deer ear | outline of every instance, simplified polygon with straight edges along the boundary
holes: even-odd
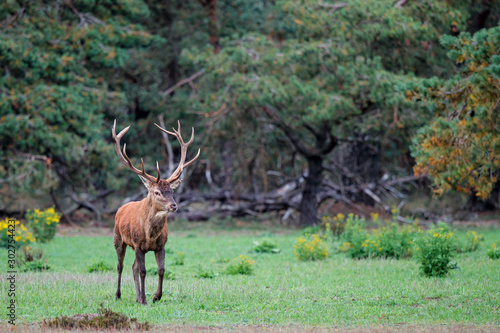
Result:
[[[149,188],[151,185],[153,183],[146,178],[140,175],[139,176],[146,188]]]
[[[169,184],[170,188],[173,190],[174,190],[181,184],[182,180],[183,179],[178,179],[173,182]]]

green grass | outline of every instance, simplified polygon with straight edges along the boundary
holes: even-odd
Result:
[[[57,237],[51,242],[41,245],[51,267],[50,272],[17,274],[17,312],[20,322],[40,322],[43,318],[96,312],[100,302],[114,311],[154,324],[211,326],[250,325],[294,325],[336,327],[373,327],[397,325],[461,324],[468,325],[500,325],[500,260],[492,261],[485,254],[487,248],[496,240],[500,240],[500,229],[475,229],[486,236],[479,251],[457,255],[455,259],[460,267],[445,278],[427,278],[419,276],[417,264],[412,260],[352,260],[330,248],[330,257],[322,262],[298,262],[293,253],[293,247],[300,232],[292,234],[274,235],[266,231],[226,232],[221,235],[207,236],[204,229],[190,230],[187,235],[172,228],[167,247],[175,253],[181,251],[186,253],[184,266],[172,265],[173,254],[167,253],[166,268],[175,274],[176,280],[165,280],[163,299],[154,305],[151,300],[156,288],[158,276],[146,276],[146,293],[149,305],[143,306],[135,303],[135,292],[131,270],[134,254],[131,248],[127,250],[122,285],[122,300],[114,301],[117,273],[113,271],[106,273],[87,273],[88,265],[101,260],[115,267],[117,262],[112,237],[97,236]],[[243,254],[256,261],[254,275],[227,275],[222,273],[228,265],[222,259],[232,259]],[[250,252],[255,242],[263,239],[272,240],[282,252],[275,254]],[[220,274],[210,279],[194,278],[200,266]],[[147,253],[146,268],[157,267],[153,253]],[[1,271],[6,271],[7,252],[0,264]],[[2,290],[6,290],[6,282],[3,278],[0,283]]]

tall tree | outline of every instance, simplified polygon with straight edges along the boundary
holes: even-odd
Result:
[[[17,1],[9,0],[0,7],[0,96],[0,134],[2,138],[0,145],[0,173],[11,190],[17,187],[33,193],[47,193],[49,188],[63,187],[76,192],[99,191],[119,186],[112,170],[117,166],[112,147],[106,142],[109,135],[109,125],[104,119],[127,117],[125,110],[134,103],[125,92],[134,85],[127,73],[134,70],[134,59],[140,58],[150,47],[160,43],[161,39],[147,32],[138,22],[150,13],[142,0],[97,2],[87,1]]]
[[[409,91],[409,97],[419,100],[438,116],[429,124],[421,129],[415,137],[412,149],[417,163],[415,173],[425,173],[432,177],[435,186],[434,191],[439,195],[452,190],[470,195],[467,208],[478,210],[498,208],[500,188],[500,132],[498,119],[500,110],[500,52],[498,46],[500,42],[500,27],[494,28],[481,30],[472,36],[468,33],[463,33],[457,37],[442,37],[442,44],[451,51],[447,54],[457,64],[458,74],[446,80],[432,79]]]
[[[448,31],[452,22],[462,27],[465,21],[460,12],[441,2],[426,1],[425,6],[409,3],[402,7],[394,5],[394,1],[350,1],[333,4],[311,0],[302,2],[280,1],[273,10],[276,20],[266,35],[248,34],[236,41],[228,42],[217,57],[195,48],[185,52],[185,62],[205,68],[207,73],[202,80],[202,88],[190,106],[204,113],[224,107],[227,117],[253,115],[253,121],[281,130],[292,150],[304,158],[308,166],[300,206],[301,224],[312,224],[317,222],[317,192],[322,182],[324,165],[330,152],[341,142],[353,142],[371,140],[377,142],[390,141],[396,135],[408,141],[413,129],[423,124],[423,119],[405,103],[404,96],[397,93],[396,83],[415,80],[414,73],[424,76],[439,73],[452,64],[441,61],[439,56],[445,53],[437,43],[439,36]]]

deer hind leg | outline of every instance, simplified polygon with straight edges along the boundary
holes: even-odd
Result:
[[[118,259],[117,272],[118,270],[118,279],[117,290],[115,295],[115,299],[120,299],[121,297],[121,277],[123,269],[123,262],[125,257],[127,245],[123,243],[121,238],[119,235],[115,234],[114,239],[114,244]]]
[[[162,250],[155,252],[155,256],[158,267],[158,277],[159,275],[158,287],[153,299],[153,303],[154,302],[161,300],[162,294],[162,289],[163,281],[165,270],[164,265],[165,267],[165,250],[163,247]]]
[[[140,298],[141,292],[140,287],[139,272],[139,268],[137,263],[137,259],[135,259],[132,268],[133,272],[133,276],[136,290],[136,302],[140,302]]]
[[[134,263],[133,268],[134,279],[136,287],[137,302],[143,304],[147,304],[146,300],[145,291],[145,278],[146,274],[145,261],[145,252],[141,251],[137,246],[135,250],[136,252],[136,258]],[[140,277],[140,285],[139,282],[139,275]]]

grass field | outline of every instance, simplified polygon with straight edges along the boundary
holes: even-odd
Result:
[[[102,260],[112,266],[116,267],[116,257],[111,236],[58,236],[51,243],[41,245],[52,269],[45,273],[20,273],[17,282],[17,305],[18,323],[33,323],[52,317],[96,312],[101,302],[113,310],[155,325],[181,325],[231,327],[237,325],[263,328],[267,327],[316,326],[349,329],[359,327],[404,327],[434,325],[469,325],[500,328],[500,260],[492,261],[485,255],[486,247],[500,239],[500,229],[473,229],[484,235],[485,239],[480,249],[471,253],[459,254],[455,258],[460,268],[445,278],[426,278],[419,275],[417,263],[412,260],[353,260],[335,251],[335,244],[331,245],[329,258],[321,262],[298,262],[294,256],[293,247],[301,231],[279,230],[239,230],[219,232],[200,227],[189,231],[177,231],[174,224],[166,247],[174,252],[182,251],[186,253],[184,265],[172,265],[173,254],[167,254],[166,267],[177,279],[165,281],[163,299],[154,305],[151,300],[157,284],[157,276],[147,275],[146,280],[146,293],[149,305],[143,306],[135,303],[135,292],[131,270],[134,254],[129,247],[126,257],[122,286],[122,300],[114,301],[117,274],[114,269],[107,273],[87,273],[87,266],[97,260]],[[243,254],[256,261],[253,275],[230,275],[222,274],[227,264],[221,259],[232,259]],[[277,254],[250,253],[254,240],[271,239],[282,251]],[[214,278],[205,279],[194,277],[200,266],[217,274]],[[146,268],[157,268],[153,253],[147,253]],[[6,272],[6,252],[0,266]],[[1,279],[2,290],[6,290],[6,281]]]

